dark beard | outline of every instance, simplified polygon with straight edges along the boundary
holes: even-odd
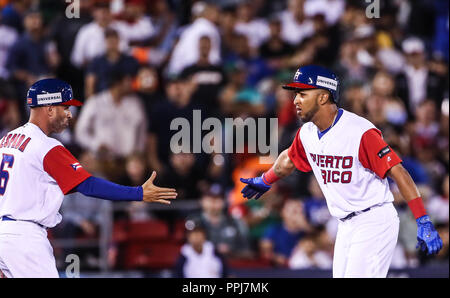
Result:
[[[51,122],[50,128],[50,132],[53,133],[59,133],[66,129],[68,126],[69,125],[65,125],[64,120],[59,120],[61,121],[56,121],[52,123]]]
[[[310,122],[315,115],[319,109],[319,105],[316,100],[316,102],[313,108],[307,113],[302,117],[301,115],[300,119],[305,123]]]

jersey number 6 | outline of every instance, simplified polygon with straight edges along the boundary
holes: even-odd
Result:
[[[3,154],[1,163],[0,168],[0,196],[4,195],[8,181],[9,177],[9,173],[7,169],[8,168],[12,168],[14,161],[14,156],[9,154]]]

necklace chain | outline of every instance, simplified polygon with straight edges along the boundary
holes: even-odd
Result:
[[[336,113],[336,115],[334,117],[332,124],[329,129],[330,129],[334,126],[336,122],[335,123],[338,113],[339,115],[339,109]]]

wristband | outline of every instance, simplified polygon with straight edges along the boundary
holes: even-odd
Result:
[[[266,172],[262,175],[262,179],[265,184],[270,185],[275,182],[279,180],[281,178],[277,176],[274,171],[272,167],[271,169]]]
[[[408,205],[412,212],[415,218],[417,219],[427,214],[424,206],[423,201],[421,197],[418,197],[408,202]]]

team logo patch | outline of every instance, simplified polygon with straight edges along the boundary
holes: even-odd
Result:
[[[75,171],[79,169],[80,168],[81,168],[83,167],[79,164],[81,163],[74,163],[72,164],[71,165],[71,166],[74,170]]]
[[[32,104],[32,98],[27,98],[27,104]]]
[[[325,87],[336,91],[337,90],[337,86],[338,84],[336,80],[321,76],[317,76],[316,85],[319,86]]]
[[[56,92],[58,93],[39,94],[37,96],[37,104],[41,105],[42,104],[49,104],[60,103],[63,101],[62,98],[61,92]]]
[[[379,158],[381,158],[385,156],[387,154],[391,152],[391,150],[389,146],[385,146],[387,147],[382,148],[377,154]]]

